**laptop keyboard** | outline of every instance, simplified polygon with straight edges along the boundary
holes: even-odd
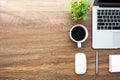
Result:
[[[100,30],[120,30],[120,10],[98,10],[97,13],[97,26],[98,24],[97,29]]]

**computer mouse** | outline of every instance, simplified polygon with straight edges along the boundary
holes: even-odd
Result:
[[[87,65],[86,55],[83,53],[76,53],[75,58],[75,73],[78,74],[85,74],[86,73]]]

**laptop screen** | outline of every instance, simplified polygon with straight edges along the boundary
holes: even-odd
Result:
[[[98,0],[99,3],[120,3],[120,0]]]

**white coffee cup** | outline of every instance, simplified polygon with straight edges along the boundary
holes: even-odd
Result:
[[[83,25],[79,24],[75,25],[71,28],[71,29],[69,33],[69,35],[72,41],[76,42],[77,43],[77,47],[80,48],[81,48],[81,43],[83,43],[88,37],[88,32],[87,28]]]

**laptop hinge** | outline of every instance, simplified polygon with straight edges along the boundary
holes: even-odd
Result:
[[[114,8],[118,7],[116,8],[120,7],[120,5],[99,5],[99,7],[116,7]]]

